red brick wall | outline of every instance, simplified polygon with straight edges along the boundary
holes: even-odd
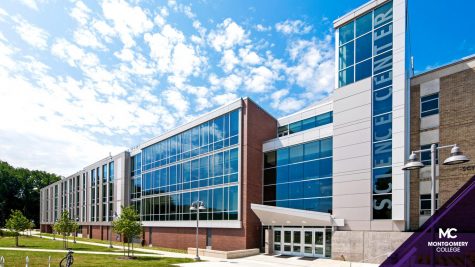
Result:
[[[246,248],[258,248],[260,245],[261,227],[261,223],[250,207],[251,203],[262,204],[262,181],[263,159],[262,145],[264,141],[271,139],[276,137],[277,127],[277,121],[271,116],[250,100],[246,99],[244,102],[243,117],[242,156],[242,186],[241,190],[242,198],[242,205],[241,209],[246,241]]]
[[[101,239],[101,226],[94,226],[90,227],[92,228],[92,238],[95,239]]]

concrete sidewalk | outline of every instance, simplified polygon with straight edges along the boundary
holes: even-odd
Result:
[[[377,264],[361,263],[340,261],[336,260],[301,257],[273,256],[261,254],[260,255],[252,256],[244,258],[236,259],[223,260],[212,262],[205,262],[191,263],[177,264],[182,267],[192,266],[201,267],[199,266],[208,267],[225,267],[229,266],[250,267],[267,267],[271,266],[280,267],[373,267],[380,266]]]
[[[185,258],[194,258],[194,255],[182,253],[177,253],[165,251],[149,249],[141,248],[135,248],[134,246],[134,252],[136,253],[138,252],[148,254],[154,254],[155,256],[162,257]],[[109,248],[109,244],[105,244],[93,242],[83,241],[76,240],[76,243],[85,244],[95,246],[105,247]],[[222,259],[207,257],[201,257],[202,260],[209,261],[218,261]],[[122,250],[123,248],[122,246],[114,245],[113,244],[113,248]],[[53,240],[53,238],[48,236],[42,236],[41,238],[50,239],[48,240]],[[62,238],[56,238],[55,242],[56,241],[62,242]],[[35,233],[32,235],[39,238],[38,234]],[[79,251],[74,251],[75,253],[78,252],[79,254]],[[116,253],[123,254],[122,252],[120,253],[118,252]],[[105,252],[103,253],[107,253],[109,252]]]

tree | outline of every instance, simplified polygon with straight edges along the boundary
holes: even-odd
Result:
[[[67,211],[63,211],[58,221],[53,226],[55,231],[63,236],[63,246],[66,250],[68,248],[67,243],[68,245],[68,237],[73,231],[75,222],[71,219],[69,217],[69,212]]]
[[[32,231],[35,227],[35,224],[33,220],[32,219],[29,223],[28,228],[30,232],[30,237],[32,233]]]
[[[135,210],[135,209],[129,206],[130,207],[122,207],[122,212],[118,218],[112,222],[113,231],[122,235],[127,243],[127,257],[131,258],[130,257],[130,244],[134,238],[140,235],[142,231],[142,226],[139,220],[139,216]],[[124,255],[125,253],[125,247],[124,249]]]
[[[32,219],[36,222],[39,222],[40,200],[40,189],[48,185],[61,179],[60,176],[42,171],[34,170],[29,170],[25,168],[15,168],[6,162],[0,160],[0,225],[4,225],[5,221],[9,217],[12,210],[21,210],[25,216]]]
[[[75,244],[76,242],[76,237],[78,229],[79,229],[79,225],[76,221],[72,221],[72,229],[74,241]]]
[[[30,225],[30,220],[29,220],[24,216],[22,212],[18,210],[13,210],[15,211],[12,211],[9,218],[6,223],[6,228],[10,231],[14,233],[15,237],[15,244],[18,248],[19,243],[18,241],[20,232],[25,231]]]

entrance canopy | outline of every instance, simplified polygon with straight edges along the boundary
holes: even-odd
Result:
[[[287,225],[292,226],[344,226],[344,219],[336,219],[329,213],[311,211],[296,209],[286,208],[264,205],[255,204],[251,204],[251,208],[258,217],[263,225],[274,225],[283,226]]]

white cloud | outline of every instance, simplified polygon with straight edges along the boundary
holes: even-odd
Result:
[[[215,95],[213,98],[213,102],[217,104],[218,105],[223,105],[228,103],[238,98],[238,97],[236,94],[232,93],[223,93],[225,94]]]
[[[156,62],[158,71],[163,74],[171,74],[167,79],[176,86],[182,86],[183,84],[190,75],[197,75],[200,71],[202,60],[193,47],[185,42],[185,38],[182,32],[167,24],[163,27],[162,31],[152,34],[146,33],[143,38],[150,48],[150,57]]]
[[[287,20],[283,22],[276,23],[275,27],[278,32],[281,32],[285,34],[305,34],[309,33],[312,29],[313,27],[300,20]]]
[[[239,62],[239,60],[235,55],[233,51],[234,50],[225,50],[221,59],[220,64],[223,68],[226,73],[231,72],[234,68]]]
[[[19,2],[28,7],[35,10],[38,10],[38,4],[37,2],[39,1],[33,0],[19,0]]]
[[[80,28],[74,32],[74,39],[76,43],[84,47],[88,47],[96,49],[105,49],[105,46],[99,41],[94,33],[88,29]]]
[[[243,63],[253,65],[261,63],[261,59],[262,60],[254,51],[250,51],[250,49],[246,48],[241,48],[243,49],[239,49],[239,54],[242,59]]]
[[[293,97],[288,97],[289,93],[289,89],[281,89],[271,94],[272,104],[271,102],[271,107],[278,110],[283,111],[281,112],[287,113],[301,109],[305,104],[305,100],[300,100]]]
[[[74,3],[76,4],[72,10],[71,9],[70,16],[76,20],[79,24],[84,25],[88,22],[91,11],[82,1],[78,1]]]
[[[56,40],[51,49],[52,54],[66,61],[70,66],[83,67],[92,67],[98,65],[99,61],[98,57],[94,54],[85,52],[84,50],[77,46],[64,39]]]
[[[306,40],[297,40],[291,44],[288,50],[290,57],[296,64],[293,66],[288,67],[287,72],[290,81],[293,82],[307,90],[307,96],[313,98],[318,98],[324,96],[333,90],[334,74],[334,51],[331,36],[327,35],[322,41],[314,38],[310,41]]]
[[[175,90],[168,90],[163,92],[163,94],[166,100],[168,105],[175,109],[178,113],[181,116],[185,115],[188,111],[189,107],[189,103],[183,95],[179,91]]]
[[[217,51],[221,51],[224,49],[229,49],[233,47],[238,44],[243,44],[248,42],[247,37],[245,30],[231,19],[227,18],[221,23],[217,25],[217,30],[211,31],[209,35],[208,34],[208,39],[213,48]]]
[[[272,87],[272,85],[277,76],[275,73],[268,68],[264,66],[260,66],[252,69],[250,75],[245,81],[246,89],[251,92],[258,93],[263,93],[269,91]]]
[[[229,91],[233,92],[237,90],[242,83],[242,78],[239,76],[235,74],[231,74],[230,76],[223,78],[222,83],[223,88],[227,91]]]
[[[260,32],[270,31],[272,28],[271,26],[267,26],[267,27],[261,24],[257,24],[255,27],[256,30]]]
[[[0,8],[0,21],[4,21],[5,19],[3,18],[8,16],[8,14],[4,9]]]
[[[31,24],[25,20],[15,16],[14,20],[16,24],[15,29],[21,38],[30,45],[37,48],[42,49],[46,49],[48,45],[48,33],[44,30],[38,27]]]
[[[140,6],[132,6],[122,0],[107,0],[102,3],[102,6],[104,17],[112,22],[114,31],[120,38],[123,43],[127,48],[135,45],[134,36],[148,31],[153,28],[153,23],[148,17],[145,11]]]

